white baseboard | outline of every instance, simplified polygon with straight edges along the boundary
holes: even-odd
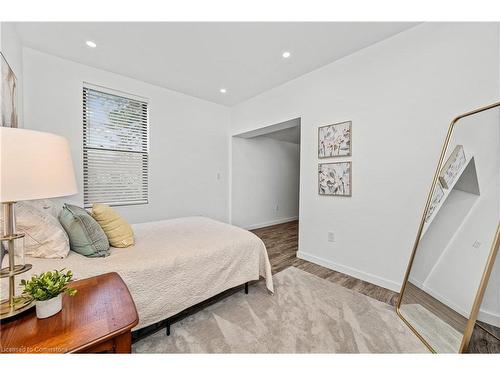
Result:
[[[308,253],[299,251],[297,254],[297,257],[304,260],[309,261],[333,270],[340,272],[388,289],[399,293],[401,285],[397,282],[380,277],[357,269],[347,266],[336,263],[316,256]]]
[[[298,215],[293,217],[283,218],[265,222],[261,222],[261,223],[244,226],[244,229],[249,230],[251,230],[265,227],[280,224],[286,223],[291,221],[295,221],[299,219]]]
[[[500,326],[500,315],[486,310],[480,310],[478,314],[477,320],[479,320],[498,327]]]

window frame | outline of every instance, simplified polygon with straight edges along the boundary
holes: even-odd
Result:
[[[149,181],[150,137],[149,125],[150,115],[150,102],[148,98],[109,88],[87,82],[83,82],[82,87],[82,164],[83,190],[83,204],[84,208],[91,208],[94,203],[99,203],[106,204],[110,206],[132,206],[149,204]],[[97,148],[88,145],[88,135],[91,127],[87,115],[88,105],[86,102],[86,93],[89,89],[106,95],[110,95],[134,101],[140,104],[146,105],[146,111],[145,131],[146,129],[145,151],[130,151],[107,148]],[[145,156],[145,165],[141,169],[141,185],[145,186],[145,199],[125,201],[120,201],[120,198],[116,199],[110,199],[107,201],[94,202],[88,201],[88,192],[89,188],[88,173],[89,163],[87,154],[88,150],[99,150],[116,153],[139,154]],[[143,148],[144,142],[139,145]]]

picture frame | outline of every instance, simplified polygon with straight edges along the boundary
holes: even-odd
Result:
[[[434,213],[437,207],[443,198],[444,196],[444,192],[442,187],[439,181],[438,180],[434,189],[430,204],[427,211],[425,219],[426,224],[430,220]]]
[[[7,127],[18,128],[17,100],[17,79],[12,69],[2,53],[0,51],[0,126]]]
[[[326,158],[352,156],[352,121],[345,121],[329,125],[321,126],[318,129],[318,158],[322,159]]]
[[[344,162],[320,163],[318,165],[318,194],[322,196],[335,196],[352,197],[352,165],[351,161],[346,161]]]
[[[457,145],[452,152],[443,166],[440,172],[439,177],[439,181],[444,189],[449,189],[457,177],[459,172],[466,163],[467,162],[463,146],[461,145]]]

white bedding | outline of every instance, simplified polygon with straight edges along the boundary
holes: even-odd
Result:
[[[120,275],[127,285],[135,302],[139,315],[139,323],[135,330],[162,320],[228,289],[252,280],[258,280],[260,275],[265,278],[268,290],[273,293],[273,284],[270,265],[266,249],[262,241],[251,232],[204,217],[189,217],[183,218],[138,224],[133,225],[136,242],[134,246],[127,248],[111,248],[111,256],[104,258],[88,258],[71,251],[66,259],[43,259],[26,257],[26,262],[33,264],[33,269],[28,273],[22,274],[23,278],[29,277],[29,273],[39,273],[49,270],[65,268],[72,270],[78,279],[114,271]]]

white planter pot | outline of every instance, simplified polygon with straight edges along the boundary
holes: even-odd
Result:
[[[58,296],[48,300],[42,301],[35,301],[36,309],[36,314],[39,319],[47,318],[56,314],[62,310],[62,294],[59,294]]]

